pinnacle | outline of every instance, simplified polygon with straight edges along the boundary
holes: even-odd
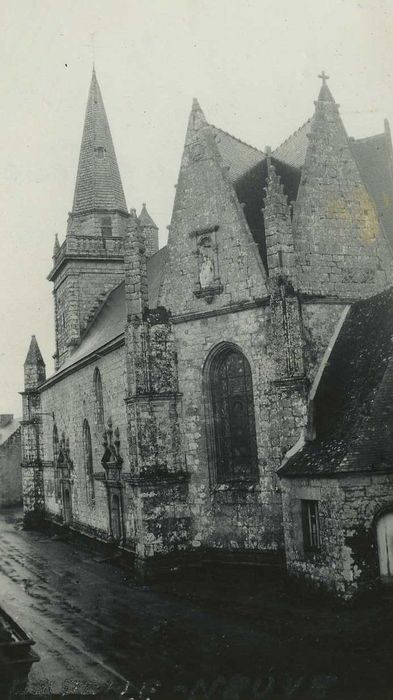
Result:
[[[335,103],[335,101],[329,88],[325,82],[321,87],[318,98],[318,101],[328,102]]]
[[[58,235],[59,234],[55,233],[55,237],[53,253],[53,257],[56,257],[60,250],[60,246],[59,242]]]
[[[190,123],[195,130],[207,125],[207,121],[203,111],[197,99],[198,98],[194,98],[192,104],[190,119]]]
[[[141,226],[154,228],[158,228],[148,212],[145,203],[143,203],[141,212],[139,216],[139,222]]]
[[[117,210],[126,213],[127,209],[115,152],[103,101],[94,66],[93,69],[86,110],[78,168],[72,213],[79,214],[90,212],[96,210]]]
[[[45,364],[40,350],[35,335],[32,336],[29,348],[26,359],[24,364],[35,365],[40,365],[45,366]]]

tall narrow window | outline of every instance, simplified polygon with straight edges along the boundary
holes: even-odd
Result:
[[[55,499],[59,500],[61,497],[60,470],[58,462],[59,454],[59,442],[57,425],[54,423],[53,430],[53,452],[54,474],[54,487]]]
[[[302,510],[303,530],[304,550],[308,552],[317,551],[320,549],[320,533],[319,516],[318,501],[312,500],[302,500]]]
[[[216,483],[241,482],[256,482],[258,477],[255,420],[251,370],[247,359],[235,346],[225,345],[221,351],[216,352],[209,364],[208,377],[209,385],[208,392],[210,400],[210,414],[209,429],[211,441],[210,451]]]
[[[93,502],[95,494],[94,491],[94,481],[93,466],[92,449],[91,436],[89,424],[85,418],[83,425],[83,449],[85,473],[86,483],[87,495],[89,502]]]
[[[96,415],[98,432],[100,436],[103,431],[104,427],[104,417],[103,396],[101,375],[99,369],[96,367],[94,371],[93,381],[94,385]]]

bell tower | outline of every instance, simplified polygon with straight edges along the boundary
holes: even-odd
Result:
[[[48,278],[54,285],[56,341],[55,368],[60,368],[78,344],[91,319],[95,309],[103,302],[109,291],[124,279],[124,254],[123,247],[125,231],[129,217],[111,134],[99,85],[93,68],[86,110],[72,210],[69,214],[65,241],[60,245],[56,240],[53,258],[53,267]]]

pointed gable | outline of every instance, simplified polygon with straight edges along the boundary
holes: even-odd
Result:
[[[343,299],[351,299],[374,294],[387,286],[392,263],[392,254],[380,225],[375,205],[365,185],[354,157],[336,104],[328,87],[325,83],[321,88],[308,138],[309,142],[295,209],[293,222],[295,250],[299,261],[299,282],[301,291],[312,295],[333,296]]]
[[[265,296],[267,292],[263,265],[232,182],[227,163],[223,161],[216,139],[217,130],[208,124],[198,102],[194,100],[189,120],[168,239],[168,259],[160,302],[179,313],[205,310],[207,303],[218,309],[231,303],[247,301]],[[260,182],[261,192],[264,185]]]
[[[93,70],[86,111],[76,182],[72,212],[74,214],[82,214],[97,210],[112,210],[127,213],[127,208],[115,152],[108,122],[97,78],[94,70]]]

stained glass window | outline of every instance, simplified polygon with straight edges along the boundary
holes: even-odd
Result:
[[[211,392],[214,432],[214,443],[216,482],[221,483],[257,480],[257,457],[254,406],[251,371],[248,361],[240,351],[231,348],[223,351],[213,360],[211,367]]]
[[[83,427],[83,445],[84,463],[86,480],[87,494],[89,501],[94,501],[94,483],[93,466],[92,449],[91,436],[89,424],[87,420],[84,420]]]

